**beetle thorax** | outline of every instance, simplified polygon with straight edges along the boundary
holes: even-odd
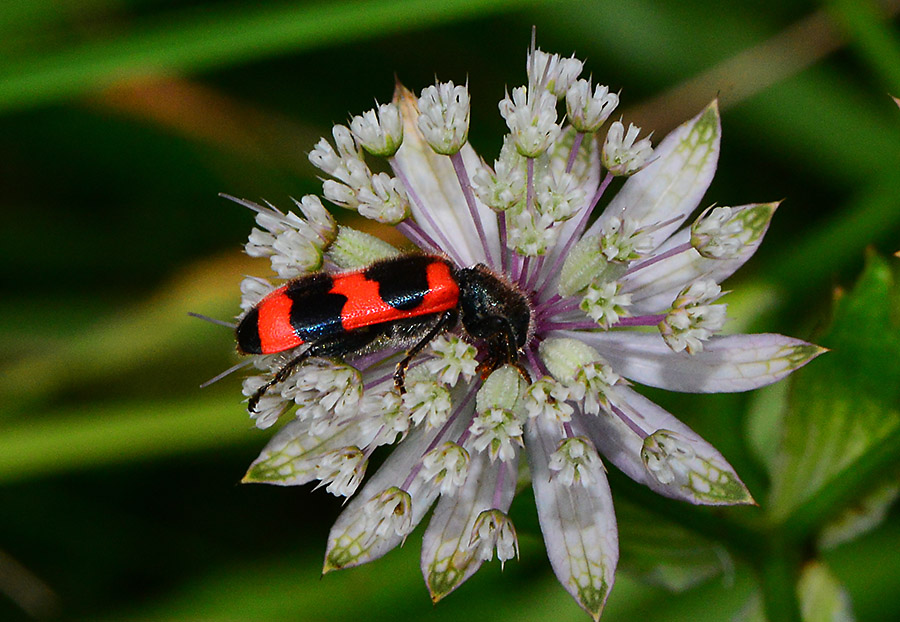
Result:
[[[498,333],[508,333],[513,337],[516,349],[524,348],[530,337],[531,325],[531,306],[525,294],[509,282],[497,276],[484,265],[480,264],[474,267],[457,270],[456,276],[460,289],[460,300],[459,304],[462,324],[467,333],[476,338],[491,340],[495,339]]]

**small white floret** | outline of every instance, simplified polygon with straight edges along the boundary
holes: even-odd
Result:
[[[367,463],[366,455],[357,447],[349,446],[329,452],[319,457],[316,466],[316,478],[320,480],[319,486],[326,486],[326,491],[336,496],[350,497],[355,493],[364,476]]]
[[[500,112],[506,122],[518,151],[523,157],[536,158],[547,150],[560,135],[561,129],[557,123],[556,97],[546,90],[529,91],[526,86],[516,88],[499,103]]]
[[[477,349],[472,345],[467,343],[455,335],[437,337],[430,343],[430,350],[436,357],[425,362],[426,369],[433,374],[440,383],[452,387],[456,385],[461,377],[469,381],[475,376],[478,363],[476,359]]]
[[[557,99],[563,97],[569,88],[582,72],[584,62],[574,57],[564,58],[557,54],[550,54],[538,49],[528,54],[527,61],[527,73],[529,80],[529,84],[543,88],[553,94]]]
[[[506,561],[519,555],[516,531],[512,522],[507,515],[499,510],[494,509],[484,511],[477,517],[470,536],[469,547],[474,550],[477,558],[483,561],[492,561],[495,551],[502,564]]]
[[[420,475],[424,481],[438,483],[442,495],[448,494],[462,486],[466,479],[470,460],[469,453],[461,446],[453,442],[448,441],[430,451],[423,457]]]
[[[630,176],[642,169],[649,161],[653,151],[649,136],[637,141],[641,129],[630,123],[626,133],[624,126],[621,122],[615,121],[610,127],[603,145],[601,155],[601,160],[607,171],[617,176]]]
[[[567,118],[577,131],[585,133],[594,133],[602,126],[618,105],[619,101],[618,94],[609,92],[608,86],[597,84],[592,95],[590,81],[582,79],[574,83],[566,93]]]
[[[399,109],[394,103],[377,105],[377,107],[351,119],[350,128],[357,141],[365,150],[374,155],[384,157],[392,157],[401,146],[403,139],[403,125]]]
[[[374,539],[384,538],[394,534],[405,538],[413,529],[412,512],[412,501],[408,492],[397,487],[390,487],[372,498],[363,506],[362,513],[365,521],[364,532],[368,533]]]
[[[580,305],[581,309],[602,328],[608,328],[612,325],[617,323],[621,317],[628,315],[627,308],[631,303],[631,293],[620,294],[621,284],[615,281],[603,283],[593,283],[586,289]]]
[[[722,329],[726,320],[726,304],[711,304],[722,295],[720,286],[714,281],[707,279],[699,279],[683,290],[677,297],[659,328],[661,335],[672,350],[676,352],[685,351],[692,355],[703,350],[703,342]]]
[[[588,488],[597,481],[596,474],[603,469],[601,461],[594,446],[587,438],[579,436],[562,440],[557,449],[550,457],[549,466],[556,480],[564,486],[569,487],[576,483]]]
[[[457,153],[467,141],[469,124],[470,98],[466,85],[455,86],[452,81],[427,87],[423,90],[418,101],[419,110],[418,125],[426,141],[435,152],[444,155],[451,155]]]

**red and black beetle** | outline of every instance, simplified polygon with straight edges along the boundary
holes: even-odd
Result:
[[[505,364],[513,364],[527,378],[527,373],[519,361],[519,354],[531,337],[531,307],[527,298],[518,288],[502,279],[481,264],[468,268],[458,268],[442,256],[409,254],[381,260],[361,270],[335,274],[315,273],[292,280],[267,295],[242,318],[236,330],[238,350],[245,354],[274,354],[306,344],[306,348],[276,372],[249,400],[249,411],[254,412],[259,400],[270,387],[287,379],[296,367],[310,357],[334,357],[367,352],[389,347],[408,347],[407,355],[397,364],[394,379],[398,390],[403,394],[405,374],[412,359],[437,335],[456,326],[459,319],[465,332],[482,347],[481,373],[486,374]]]

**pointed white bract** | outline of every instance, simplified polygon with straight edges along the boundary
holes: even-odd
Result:
[[[527,460],[542,531],[553,570],[566,590],[594,618],[599,617],[612,586],[618,555],[616,524],[604,461],[658,493],[694,504],[728,505],[753,503],[752,497],[726,459],[695,432],[634,389],[628,381],[675,391],[710,393],[750,390],[779,380],[824,351],[813,345],[781,335],[718,335],[727,315],[720,284],[757,251],[777,203],[708,208],[689,224],[716,170],[721,130],[716,102],[671,132],[655,149],[636,127],[618,121],[601,131],[620,99],[606,87],[580,79],[582,62],[533,49],[528,57],[527,85],[513,88],[498,106],[509,130],[491,167],[467,142],[470,109],[468,88],[443,82],[425,88],[419,97],[399,85],[393,100],[334,128],[331,139],[317,142],[308,157],[325,175],[324,198],[380,223],[393,224],[425,253],[443,255],[461,269],[481,264],[529,300],[532,317],[517,360],[508,361],[511,343],[480,343],[455,325],[411,359],[402,394],[394,382],[395,367],[404,355],[402,338],[383,350],[355,352],[336,360],[312,359],[281,374],[255,406],[255,424],[262,429],[284,421],[243,480],[291,486],[316,481],[330,493],[350,498],[328,537],[325,571],[371,562],[402,543],[436,503],[424,536],[421,564],[426,583],[435,602],[457,588],[487,560],[509,561],[518,555],[518,540],[508,511]],[[258,214],[245,251],[269,258],[277,276],[287,280],[322,269],[331,272],[359,269],[400,252],[373,235],[337,225],[317,199],[307,196],[295,204],[301,215],[237,199]],[[243,393],[249,398],[301,351],[302,347],[252,360],[262,374],[245,379]],[[245,278],[240,306],[245,314],[280,283]],[[379,468],[365,480],[370,456],[384,445],[396,445]],[[628,177],[608,203],[603,196],[615,176]],[[391,173],[372,173],[371,158],[384,156]],[[599,215],[592,213],[601,200],[608,205]]]
[[[460,585],[496,552],[502,562],[518,554],[514,527],[506,515],[515,493],[517,460],[492,462],[484,452],[475,452],[464,483],[450,494],[442,496],[427,527],[423,541],[421,562],[423,574],[434,602],[441,599]]]
[[[532,482],[541,528],[552,567],[562,585],[591,616],[598,619],[614,582],[614,573],[618,558],[618,541],[615,516],[609,487],[599,459],[589,463],[587,471],[594,484],[585,487],[568,485],[554,478],[550,458],[564,437],[556,426],[535,418],[528,423],[526,435],[526,448],[532,473]]]

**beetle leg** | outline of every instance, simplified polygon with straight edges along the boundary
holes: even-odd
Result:
[[[350,333],[344,332],[317,340],[310,343],[309,347],[297,356],[286,363],[264,384],[251,396],[248,402],[248,411],[254,414],[260,400],[271,387],[288,379],[295,368],[311,357],[330,356],[339,356],[362,349],[383,334],[374,327],[366,327],[354,331]]]
[[[527,382],[531,384],[531,376],[520,360],[519,353],[512,330],[508,323],[496,318],[490,320],[498,325],[487,339],[487,357],[478,365],[478,371],[484,379],[497,369],[507,364],[513,366]]]
[[[408,350],[406,356],[397,364],[393,378],[396,387],[402,396],[405,392],[405,376],[408,368],[413,358],[431,341],[441,332],[456,323],[456,312],[453,310],[448,310],[442,314],[433,328],[421,339]]]

